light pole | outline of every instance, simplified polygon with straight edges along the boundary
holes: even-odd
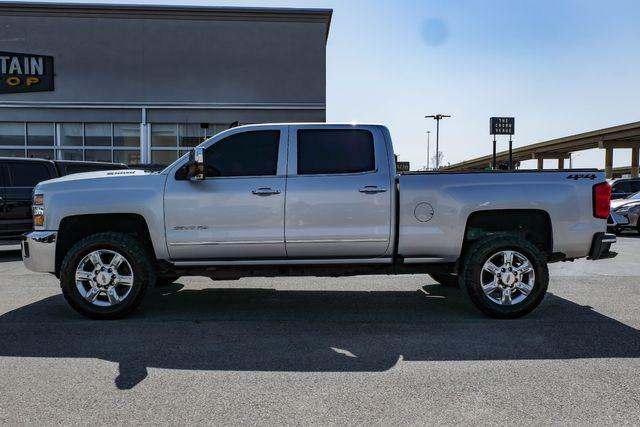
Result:
[[[426,164],[426,168],[427,172],[429,170],[430,160],[430,135],[431,131],[426,131],[427,135],[427,151]]]
[[[436,140],[436,165],[435,170],[439,169],[439,160],[440,162],[439,155],[439,123],[443,118],[447,118],[451,117],[450,115],[438,114],[434,115],[428,115],[424,117],[427,118],[432,118],[437,121]]]

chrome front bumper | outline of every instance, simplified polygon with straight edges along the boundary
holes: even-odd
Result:
[[[35,272],[55,272],[55,250],[56,246],[57,232],[51,231],[34,231],[23,234],[21,244],[23,262],[28,269]]]

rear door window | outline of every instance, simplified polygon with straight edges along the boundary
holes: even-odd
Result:
[[[366,130],[350,129],[310,129],[297,131],[297,175],[321,174],[337,174],[371,172],[375,170],[374,140],[372,133]]]
[[[12,162],[8,162],[8,170],[11,182],[11,186],[16,187],[33,187],[41,182],[55,177],[52,172],[51,168],[46,163],[32,162],[24,162],[20,163]]]

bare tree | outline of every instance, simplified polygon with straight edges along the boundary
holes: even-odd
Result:
[[[437,155],[432,156],[431,160],[431,164],[434,165],[438,164],[442,168],[444,156],[442,151],[438,151]]]

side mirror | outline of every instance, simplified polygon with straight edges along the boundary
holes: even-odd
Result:
[[[205,179],[204,149],[200,147],[197,147],[190,151],[190,158],[187,164],[188,171],[187,176],[190,181],[200,181]]]

